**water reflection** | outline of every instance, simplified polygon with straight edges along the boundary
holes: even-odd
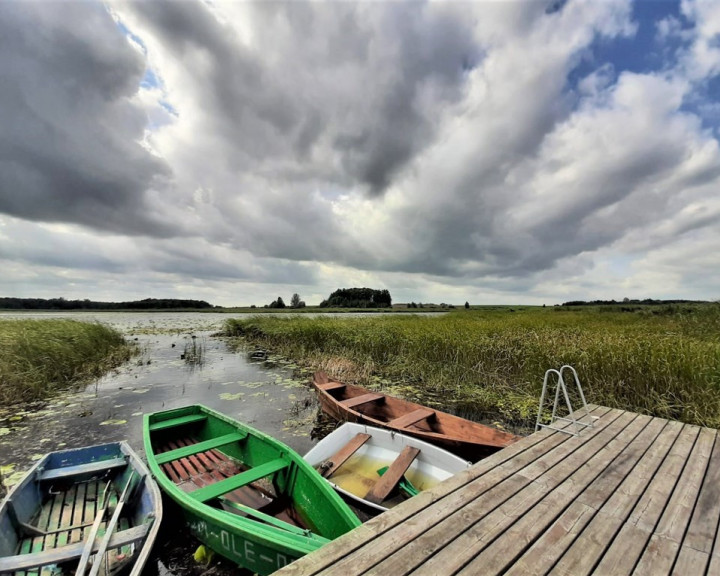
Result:
[[[239,351],[226,339],[214,335],[229,315],[192,313],[153,314],[139,313],[45,313],[41,314],[1,314],[2,317],[66,317],[106,323],[121,331],[141,348],[140,355],[84,389],[76,392],[61,394],[45,402],[0,408],[0,466],[6,481],[13,484],[42,454],[50,451],[124,439],[142,456],[142,413],[201,403],[246,423],[283,441],[303,455],[314,443],[318,406],[305,378],[294,379],[295,365],[259,350]],[[193,565],[191,555],[197,543],[185,535],[181,522],[172,522],[170,511],[155,551],[158,574],[191,574],[208,569]],[[213,568],[214,574],[237,573],[237,567],[221,563]]]

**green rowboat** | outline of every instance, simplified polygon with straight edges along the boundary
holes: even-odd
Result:
[[[143,433],[147,462],[161,489],[182,508],[192,534],[211,549],[240,565],[262,575],[269,574],[360,525],[360,521],[324,479],[293,450],[273,438],[202,405],[192,406],[144,415]]]

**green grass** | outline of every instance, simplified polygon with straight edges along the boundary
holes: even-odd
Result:
[[[121,334],[103,325],[62,319],[42,320],[14,320],[0,320],[0,402],[7,404],[17,402],[41,399],[58,390],[81,385],[93,378],[101,376],[111,368],[126,360],[136,353],[136,348],[125,342]]]
[[[357,318],[257,316],[246,320],[229,319],[226,325],[228,335],[239,335],[313,369],[324,369],[345,380],[387,389],[399,395],[484,420],[500,420],[515,427],[533,425],[545,370],[569,364],[577,369],[588,402],[720,428],[720,304],[646,307],[628,313],[606,308],[545,308],[459,310],[437,317],[395,315]]]

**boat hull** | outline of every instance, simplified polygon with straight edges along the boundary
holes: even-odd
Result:
[[[384,429],[356,423],[345,423],[324,438],[305,455],[304,459],[312,466],[317,468],[328,462],[345,446],[359,434],[366,434],[371,437],[330,477],[326,479],[339,493],[363,507],[374,509],[376,513],[385,511],[400,501],[386,502],[378,504],[365,499],[365,496],[379,478],[378,469],[384,466],[390,466],[407,446],[419,449],[419,453],[404,474],[405,478],[419,491],[425,490],[469,467],[471,463],[441,448],[413,437]]]
[[[331,540],[358,526],[360,522],[343,501],[302,458],[277,440],[204,406],[196,405],[179,409],[145,415],[143,432],[149,466],[162,490],[181,507],[192,534],[205,545],[232,561],[259,574],[269,574],[298,558],[319,548]]]
[[[0,507],[0,573],[30,573],[30,566],[46,566],[56,574],[73,574],[85,553],[88,570],[96,560],[95,550],[99,548],[109,523],[111,534],[108,538],[107,554],[103,554],[101,561],[109,566],[120,567],[132,576],[139,576],[143,570],[158,532],[162,516],[162,495],[147,469],[125,441],[55,452],[45,455],[9,493]],[[98,525],[92,547],[88,542],[96,521]],[[109,504],[105,514],[100,514],[101,502]]]
[[[330,379],[325,373],[319,372],[314,375],[313,385],[317,392],[322,409],[328,414],[339,421],[355,422],[397,431],[442,447],[465,459],[475,462],[517,441],[520,437],[485,425],[401,399]],[[424,418],[413,419],[413,414],[428,415]],[[358,404],[363,398],[369,398],[369,401]]]

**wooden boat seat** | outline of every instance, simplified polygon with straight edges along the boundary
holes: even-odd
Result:
[[[329,467],[324,467],[324,462],[321,469],[321,473],[323,477],[328,478],[332,476],[353,454],[371,438],[371,435],[363,433],[358,433],[346,444],[325,462],[329,464]]]
[[[4,557],[0,557],[0,574],[26,570],[51,564],[56,564],[80,559],[86,543],[82,541],[73,544],[61,546],[56,548],[40,552],[36,552]],[[152,523],[151,522],[113,533],[107,546],[108,549],[113,549],[128,545],[143,539],[148,532]],[[91,553],[97,552],[101,540],[97,538],[94,543]]]
[[[189,493],[190,496],[197,501],[203,503],[235,490],[286,468],[290,465],[289,461],[283,458],[277,458],[236,475],[205,486]]]
[[[320,384],[319,382],[317,385],[318,387],[325,391],[328,391],[346,388],[346,385],[340,382],[334,381],[329,382]]]
[[[154,423],[149,426],[149,430],[152,432],[181,426],[193,423],[203,422],[203,421],[207,420],[207,416],[203,414],[193,414],[195,415],[190,415],[167,420]]]
[[[400,428],[406,428],[420,421],[431,417],[435,415],[435,411],[423,408],[419,408],[404,415],[389,421],[387,424],[389,427]]]
[[[364,499],[375,504],[380,504],[387,498],[420,452],[416,447],[406,446],[387,470],[375,483]]]
[[[340,405],[341,404],[348,408],[352,408],[357,406],[371,402],[384,401],[386,395],[374,393],[368,393],[359,396],[347,399],[340,401]]]
[[[77,476],[83,474],[90,474],[116,468],[126,467],[128,462],[125,457],[117,458],[82,464],[60,468],[44,470],[38,475],[38,480],[44,481],[55,480]]]
[[[247,437],[247,433],[234,432],[219,437],[210,439],[172,450],[156,455],[156,460],[159,464],[163,464],[177,460],[216,448],[240,441]]]

